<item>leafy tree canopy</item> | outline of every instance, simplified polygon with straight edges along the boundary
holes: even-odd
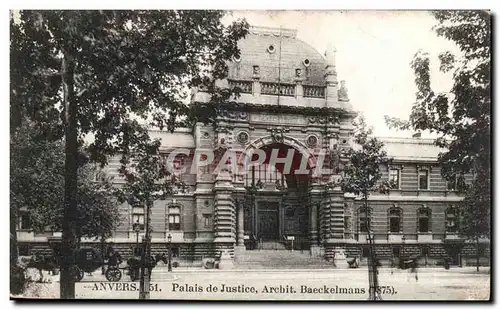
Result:
[[[120,152],[137,140],[133,136],[140,130],[132,120],[144,120],[155,127],[173,130],[179,118],[191,112],[186,104],[189,87],[204,85],[212,93],[214,102],[229,98],[230,92],[216,88],[214,81],[228,75],[226,62],[239,53],[236,42],[247,33],[248,25],[245,21],[238,21],[226,27],[220,21],[225,13],[221,11],[141,11],[23,11],[18,22],[11,21],[11,110],[12,128],[17,127],[25,115],[29,115],[48,136],[58,138],[64,133],[63,110],[60,105],[62,98],[61,66],[64,54],[74,77],[74,92],[78,107],[78,128],[80,138],[92,133],[94,140],[89,146],[91,158],[102,163],[106,163],[106,155]],[[122,139],[127,134],[129,141]]]
[[[345,153],[345,157],[348,158],[348,162],[345,166],[340,181],[340,185],[343,191],[360,195],[366,198],[372,190],[376,190],[382,192],[386,192],[390,186],[387,181],[381,181],[382,175],[380,170],[384,165],[387,166],[391,160],[387,155],[382,142],[371,135],[373,131],[367,125],[363,117],[358,117],[355,121],[354,141],[355,145]]]
[[[435,144],[446,149],[439,157],[444,177],[449,180],[461,175],[472,172],[481,173],[483,178],[490,175],[490,150],[491,88],[490,55],[491,35],[490,31],[491,19],[489,12],[483,11],[437,11],[432,13],[438,22],[435,28],[437,35],[457,43],[462,55],[454,55],[448,51],[439,55],[441,72],[453,72],[454,83],[449,92],[436,93],[431,89],[430,63],[429,54],[419,50],[410,64],[415,73],[415,81],[417,88],[416,101],[413,105],[409,120],[405,121],[386,116],[386,120],[389,126],[400,129],[427,130],[438,135]]]
[[[460,50],[460,55],[445,52],[439,55],[440,71],[453,73],[453,85],[448,92],[436,93],[431,89],[430,62],[429,55],[422,51],[418,52],[411,63],[415,76],[415,81],[417,88],[416,101],[413,105],[410,117],[407,121],[386,117],[389,126],[401,129],[426,130],[438,134],[435,144],[446,149],[438,158],[442,168],[442,174],[447,180],[452,181],[462,178],[464,174],[472,173],[474,178],[472,183],[458,182],[460,191],[466,196],[461,205],[461,220],[460,230],[462,235],[471,238],[490,236],[491,182],[491,59],[490,53],[491,39],[491,14],[486,11],[436,11],[432,13],[437,22],[435,30],[438,35],[454,42]]]
[[[64,146],[60,140],[48,141],[43,136],[36,132],[36,125],[28,121],[24,121],[15,134],[11,136],[11,169],[10,178],[11,216],[17,216],[18,211],[23,207],[27,207],[34,231],[42,232],[49,228],[60,231],[62,218],[64,201]],[[78,218],[76,230],[77,236],[91,238],[110,237],[112,232],[121,221],[118,206],[110,180],[92,164],[86,164],[79,168],[80,180],[78,184],[76,218]]]

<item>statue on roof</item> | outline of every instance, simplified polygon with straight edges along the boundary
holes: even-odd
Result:
[[[341,100],[347,101],[349,100],[348,95],[348,91],[346,85],[345,80],[342,80],[340,83],[340,87],[338,90],[338,99]]]

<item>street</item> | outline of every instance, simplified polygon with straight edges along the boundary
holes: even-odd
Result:
[[[151,299],[250,300],[368,300],[368,274],[366,269],[291,270],[227,271],[222,270],[176,269],[169,273],[165,267],[159,267],[153,271],[151,283]],[[390,269],[381,269],[379,275],[380,290],[383,300],[484,300],[489,299],[490,277],[485,267],[478,275],[473,268],[454,268],[447,270],[440,268],[419,269],[417,282],[414,274],[410,274],[405,270],[395,270],[392,275]],[[124,274],[120,282],[108,282],[99,271],[90,276],[86,273],[82,282],[76,284],[76,298],[121,299],[138,299],[139,282],[128,282],[128,277]],[[53,283],[36,285],[47,286],[42,296],[58,298],[58,276],[52,276]]]

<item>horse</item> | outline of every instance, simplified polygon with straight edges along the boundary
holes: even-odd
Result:
[[[130,258],[126,261],[128,268],[128,274],[129,274],[132,281],[134,281],[138,279],[141,266],[141,257],[135,257],[135,256]],[[151,255],[149,261],[149,275],[151,278],[152,271],[160,260],[166,262],[167,262],[167,259],[165,258],[165,254],[160,255],[160,254],[154,255],[156,256]]]
[[[38,270],[40,278],[37,282],[46,282],[44,280],[43,271],[48,271],[49,275],[54,275],[54,271],[58,266],[56,259],[52,256],[47,256],[34,254],[26,260],[23,261],[22,258],[20,265],[26,269],[30,268],[34,268]],[[46,281],[49,282],[50,280]]]

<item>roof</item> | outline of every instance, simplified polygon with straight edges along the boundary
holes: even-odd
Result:
[[[325,58],[321,54],[308,44],[301,40],[296,38],[296,31],[288,29],[255,27],[252,27],[246,37],[238,42],[238,46],[240,49],[240,62],[233,61],[228,64],[229,69],[228,78],[238,80],[252,80],[253,76],[253,65],[259,66],[260,74],[260,81],[265,82],[277,82],[280,76],[280,82],[293,84],[295,79],[296,69],[302,69],[303,84],[310,85],[325,85],[324,77],[326,62]],[[303,63],[305,59],[309,59],[310,65],[306,67]],[[271,44],[274,48],[274,52],[270,53],[268,49]]]
[[[381,137],[379,138],[384,144],[384,148],[387,152],[388,156],[394,158],[395,160],[422,161],[437,161],[439,153],[445,151],[445,149],[440,148],[433,143],[434,139],[414,138],[387,138]]]

